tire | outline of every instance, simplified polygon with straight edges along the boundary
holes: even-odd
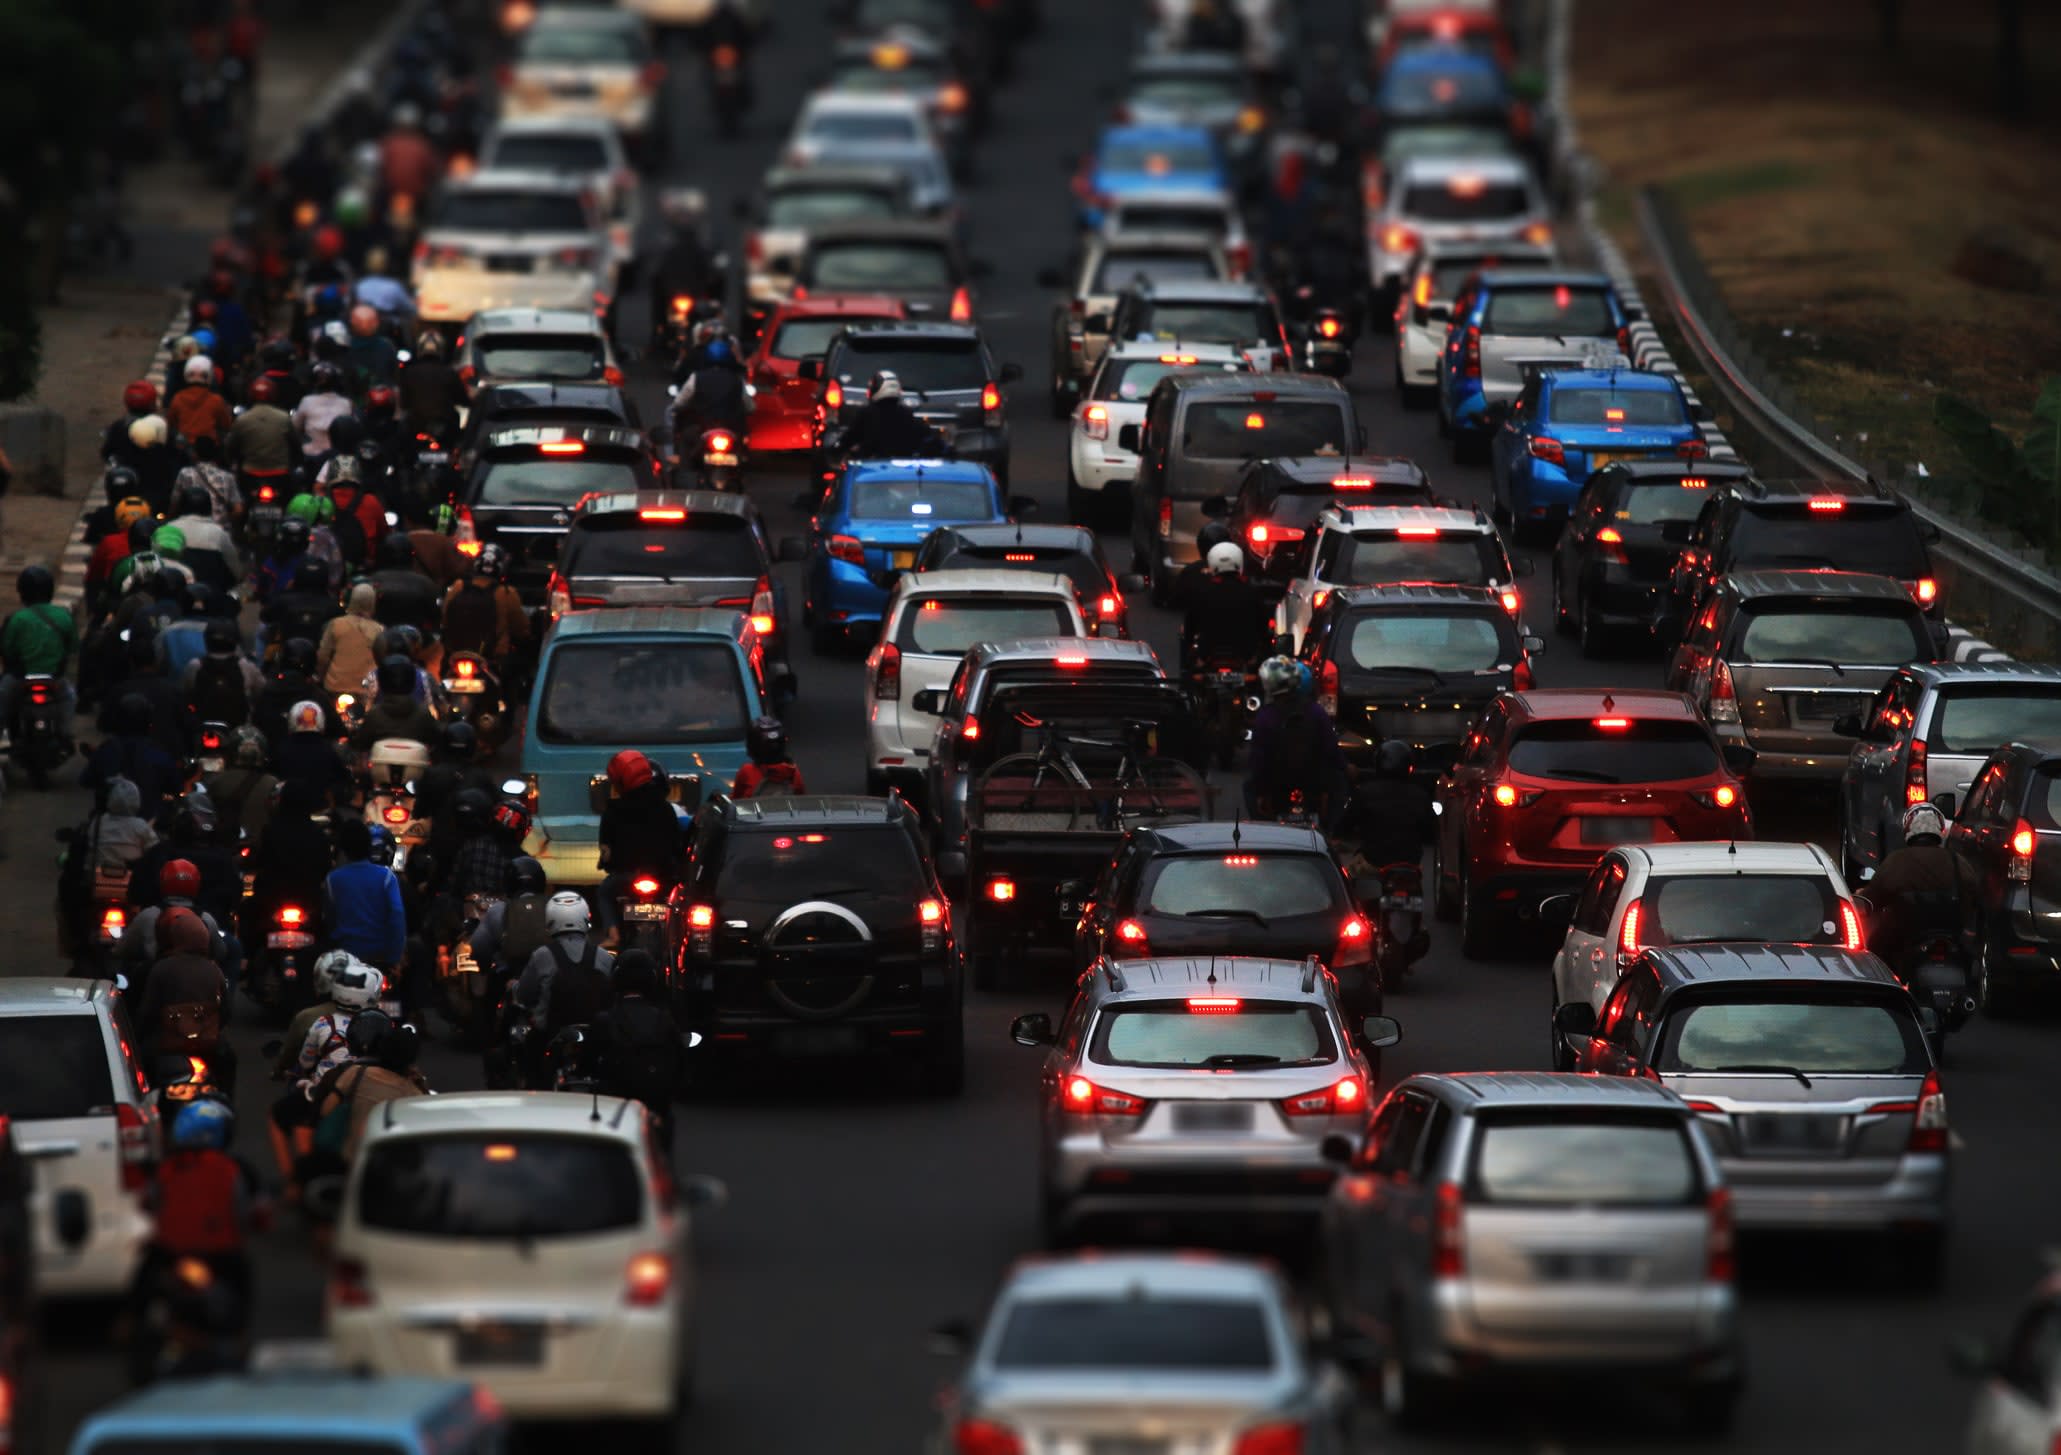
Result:
[[[1557,997],[1557,987],[1549,988],[1549,1041],[1550,1065],[1555,1072],[1572,1072],[1575,1068],[1575,1059],[1557,1028],[1557,1013],[1561,1004]]]
[[[1458,896],[1447,888],[1442,852],[1435,836],[1433,848],[1432,887],[1433,910],[1436,918],[1447,923],[1455,922],[1459,915]]]
[[[1552,572],[1552,591],[1553,624],[1557,634],[1563,637],[1575,636],[1576,626],[1572,613],[1567,609],[1561,585],[1559,571],[1555,568]]]
[[[928,1096],[944,1098],[960,1096],[964,1088],[964,1071],[965,1067],[963,1019],[956,1019],[944,1029],[941,1044],[927,1050],[921,1068],[922,1089]]]
[[[1460,891],[1460,918],[1463,956],[1472,960],[1492,959],[1500,918],[1481,902],[1472,887],[1472,880],[1462,868]]]

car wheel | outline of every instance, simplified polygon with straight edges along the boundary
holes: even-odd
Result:
[[[1552,600],[1554,624],[1557,633],[1563,636],[1572,636],[1575,632],[1575,623],[1572,615],[1566,606],[1561,583],[1560,573],[1556,567],[1552,572]]]
[[[963,1020],[956,1018],[938,1033],[938,1043],[927,1048],[922,1065],[923,1090],[932,1097],[957,1097],[964,1088],[964,1033]]]
[[[1459,911],[1457,896],[1449,886],[1440,841],[1435,835],[1433,844],[1432,885],[1433,910],[1436,918],[1449,923],[1457,920]]]
[[[1584,658],[1594,660],[1603,656],[1607,645],[1607,629],[1585,595],[1577,600],[1578,638],[1579,650]]]
[[[1460,876],[1460,912],[1462,952],[1467,959],[1482,960],[1492,958],[1499,918],[1483,903],[1475,890],[1472,878],[1463,865]]]

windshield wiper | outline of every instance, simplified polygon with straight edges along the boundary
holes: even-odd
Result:
[[[1808,666],[1829,668],[1838,676],[1843,678],[1846,674],[1846,666],[1830,658],[1797,656],[1767,663],[1755,663],[1750,665],[1787,666]]]
[[[1249,909],[1237,908],[1215,908],[1184,912],[1180,917],[1187,918],[1234,918],[1247,919],[1264,929],[1270,928],[1269,920],[1257,912]]]
[[[1445,674],[1439,670],[1426,667],[1398,664],[1383,664],[1365,669],[1368,673],[1405,673],[1429,678],[1433,685],[1443,685],[1447,680]]]
[[[1250,1052],[1228,1052],[1214,1054],[1204,1059],[1200,1064],[1207,1067],[1271,1066],[1281,1064],[1282,1058],[1273,1054]]]
[[[1723,1065],[1707,1069],[1716,1073],[1766,1073],[1792,1076],[1806,1089],[1811,1089],[1812,1083],[1805,1073],[1793,1066],[1763,1063],[1740,1063]]]

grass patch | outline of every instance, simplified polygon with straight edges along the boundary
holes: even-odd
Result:
[[[1695,172],[1670,180],[1666,189],[1680,208],[1690,211],[1721,202],[1795,188],[1812,180],[1815,174],[1813,169],[1786,159],[1776,159]]]

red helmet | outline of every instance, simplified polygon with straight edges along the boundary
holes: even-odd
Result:
[[[390,411],[395,407],[397,398],[396,391],[391,385],[373,385],[367,392],[365,398],[365,406],[368,411]]]
[[[341,229],[332,224],[325,224],[315,231],[312,241],[313,252],[318,259],[332,260],[340,256],[344,250],[345,240]]]
[[[493,809],[492,820],[495,827],[515,839],[526,838],[532,822],[531,815],[520,802],[504,799]]]
[[[236,284],[236,276],[232,269],[239,265],[240,258],[233,257],[229,263],[219,265],[211,271],[208,281],[209,289],[213,296],[220,299],[227,299],[233,294]]]
[[[270,403],[277,397],[277,388],[274,382],[269,376],[261,374],[251,380],[247,388],[247,398],[250,403]]]
[[[651,783],[657,776],[654,766],[646,755],[636,750],[626,749],[613,756],[608,764],[607,775],[614,790],[619,793],[626,793]]]
[[[201,875],[195,864],[185,859],[174,859],[164,864],[160,871],[159,891],[162,898],[193,900],[201,888]]]
[[[219,307],[216,301],[212,298],[204,298],[199,300],[194,304],[192,312],[195,319],[202,322],[212,323],[218,317]]]
[[[239,244],[233,237],[221,236],[211,242],[209,255],[211,263],[215,268],[222,269],[234,267],[240,251]]]
[[[144,380],[137,380],[126,386],[123,392],[124,408],[133,413],[145,413],[154,410],[158,403],[158,394],[154,385]]]

